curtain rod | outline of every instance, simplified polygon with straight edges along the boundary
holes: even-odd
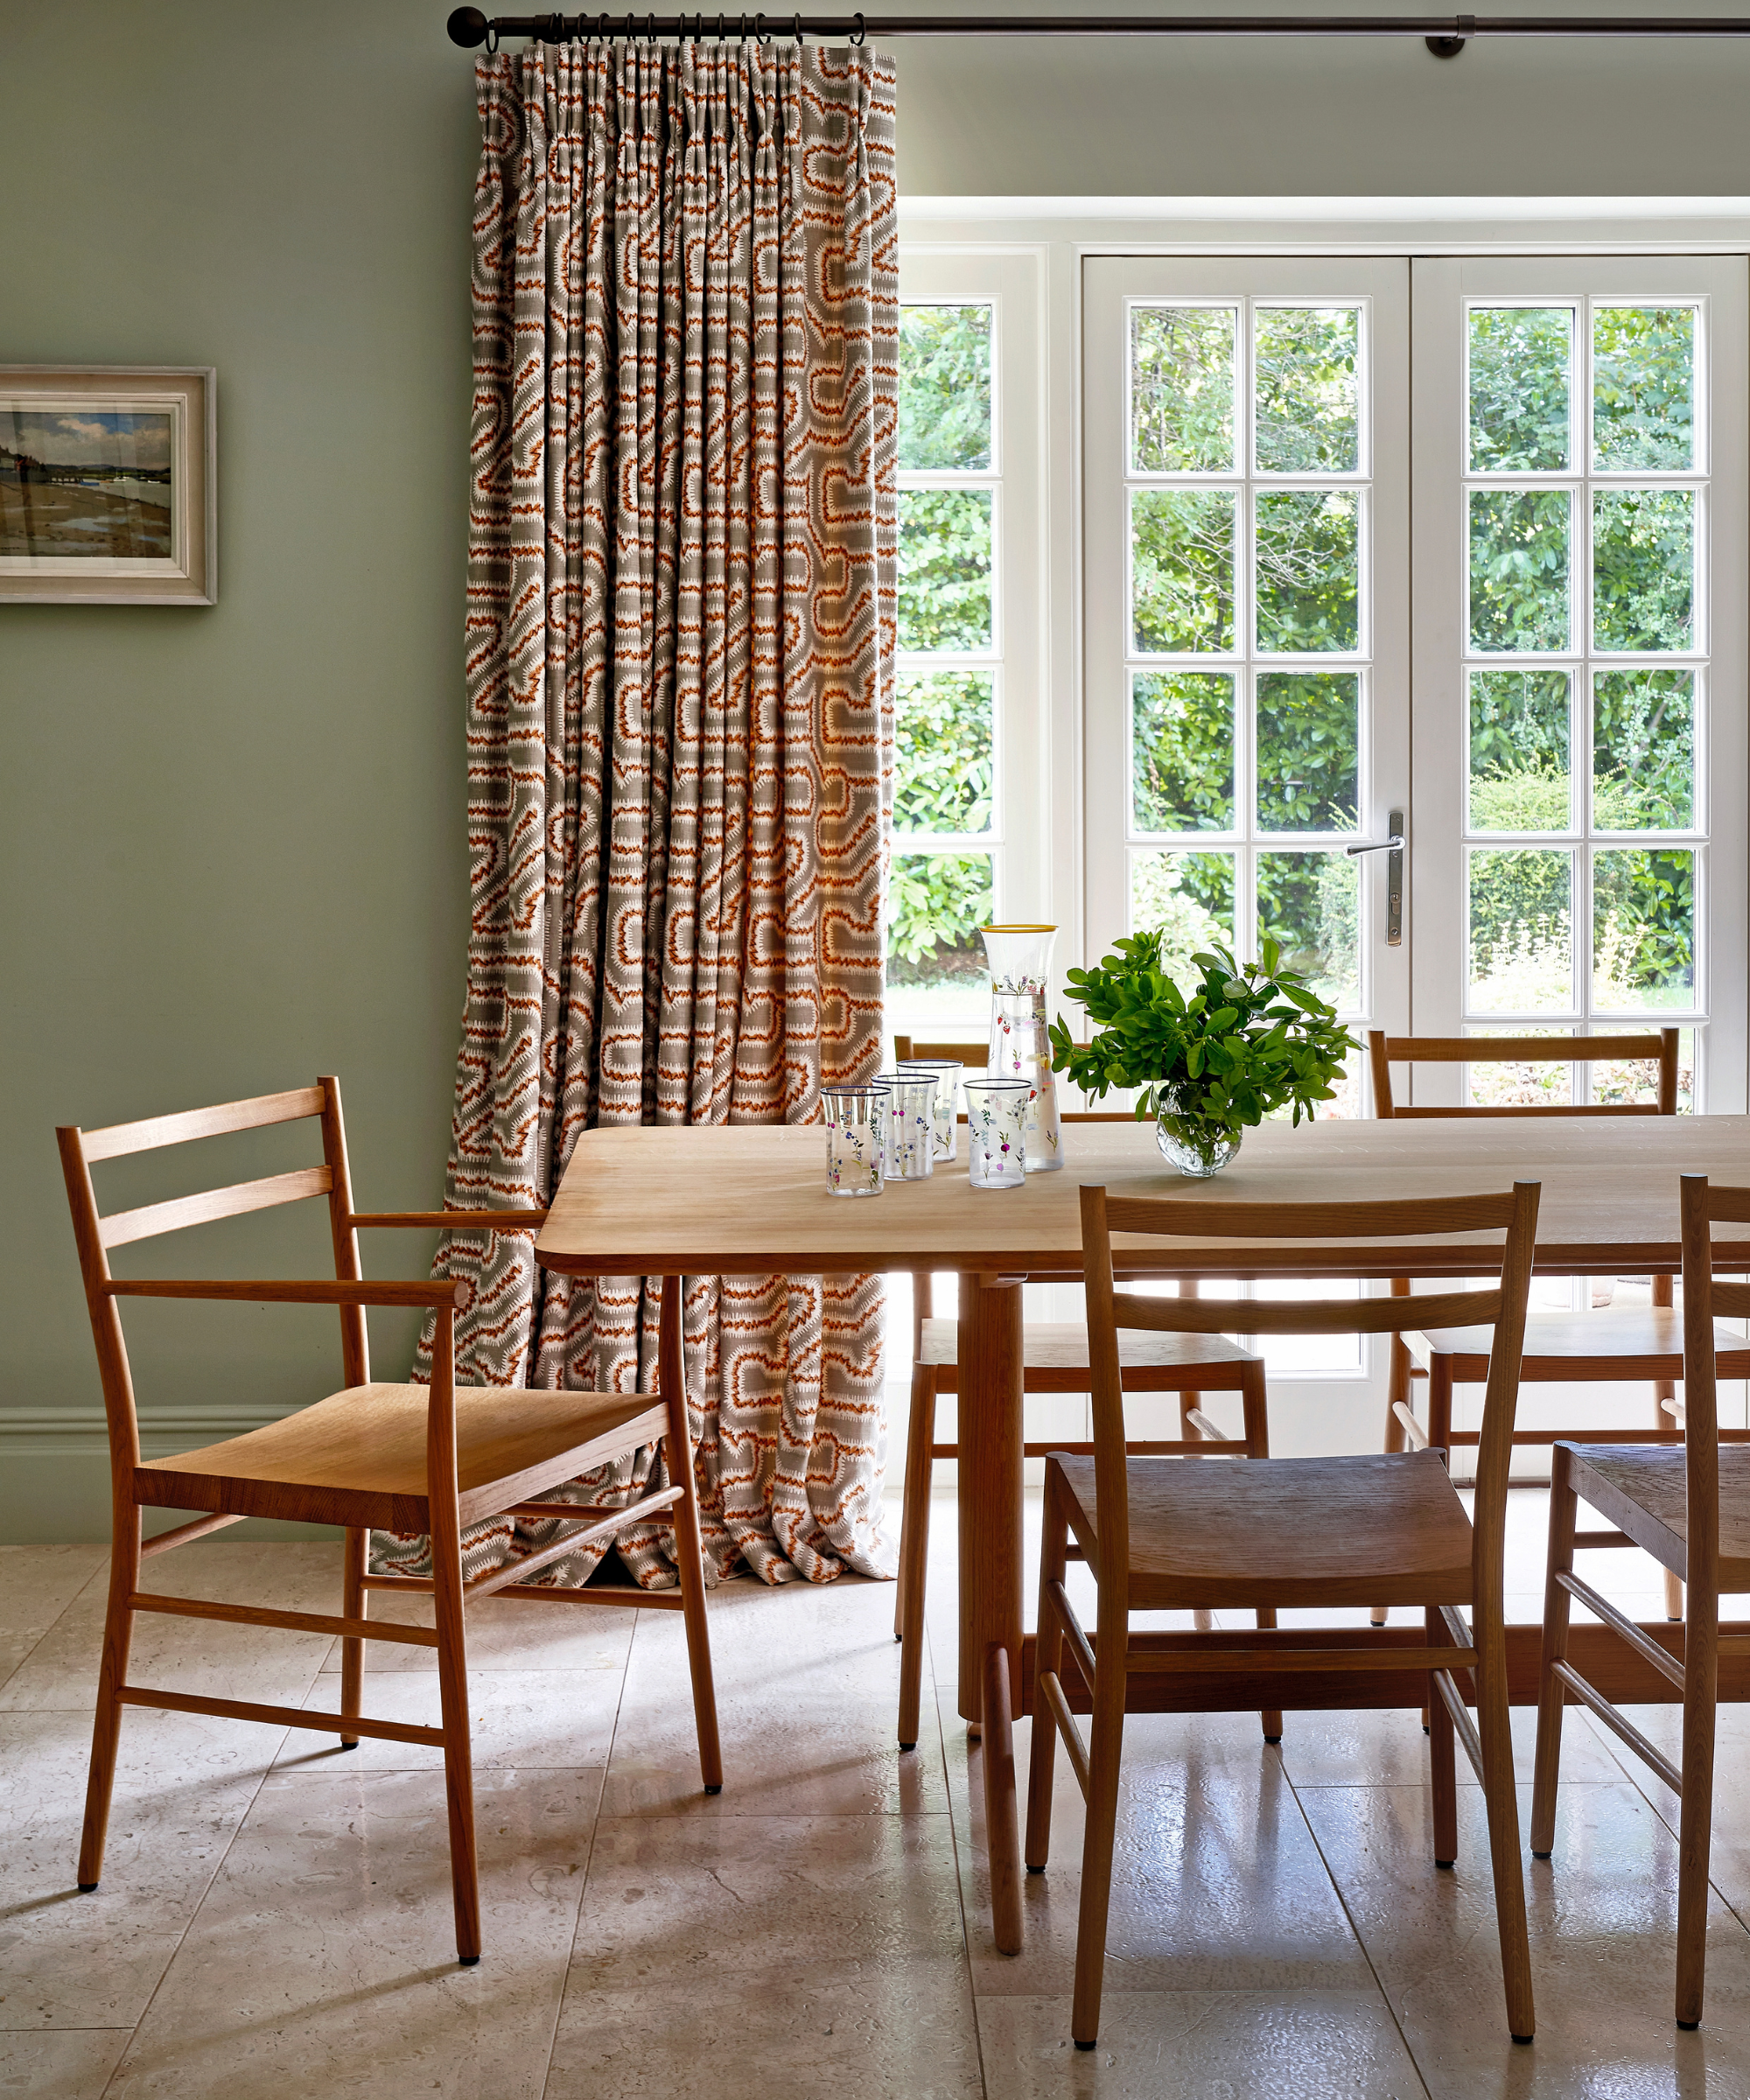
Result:
[[[1399,16],[1016,16],[978,18],[935,16],[836,17],[732,12],[668,15],[612,13],[488,18],[476,7],[459,7],[448,17],[451,40],[464,48],[496,47],[503,38],[518,37],[551,43],[588,37],[695,39],[832,38],[859,45],[867,38],[1332,37],[1420,37],[1438,58],[1457,57],[1473,38],[1486,36],[1576,38],[1750,38],[1750,18],[1694,17],[1458,16],[1446,18]]]

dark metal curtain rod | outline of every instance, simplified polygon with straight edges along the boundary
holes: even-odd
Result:
[[[1016,16],[978,18],[933,16],[835,17],[718,11],[668,15],[610,12],[489,18],[476,7],[460,7],[448,17],[448,33],[457,45],[469,49],[516,37],[553,43],[589,37],[686,39],[828,38],[861,44],[866,38],[1333,37],[1420,37],[1438,57],[1454,57],[1475,37],[1634,38],[1750,38],[1750,18],[1698,17],[1426,16]]]

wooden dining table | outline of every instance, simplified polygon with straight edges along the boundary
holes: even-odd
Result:
[[[1626,1118],[1542,1117],[1271,1124],[1248,1133],[1239,1157],[1214,1184],[1185,1178],[1164,1162],[1148,1125],[1095,1124],[1066,1130],[1063,1166],[1007,1192],[971,1189],[963,1154],[922,1181],[890,1182],[878,1197],[851,1200],[827,1191],[824,1131],[817,1125],[603,1127],[579,1138],[536,1248],[543,1266],[570,1274],[661,1276],[674,1291],[687,1275],[956,1271],[959,1278],[959,1713],[982,1737],[995,1943],[1010,1953],[1021,1947],[1020,1852],[1014,1788],[1012,1714],[1025,1711],[1032,1656],[1023,1624],[1022,1283],[1080,1277],[1079,1186],[1101,1182],[1128,1195],[1285,1202],[1421,1198],[1502,1190],[1519,1180],[1542,1183],[1536,1268],[1548,1276],[1674,1273],[1679,1269],[1678,1175],[1685,1171],[1750,1186],[1750,1116]],[[1469,1273],[1463,1236],[1419,1245],[1405,1239],[1309,1247],[1306,1242],[1114,1242],[1118,1267],[1129,1277],[1422,1278]],[[1424,1679],[1357,1672],[1354,1680],[1322,1680],[1315,1704],[1422,1704]],[[1600,1650],[1585,1667],[1611,1698],[1669,1698],[1667,1682],[1609,1635],[1625,1662]],[[1517,1698],[1536,1684],[1536,1628],[1509,1628],[1509,1664]],[[1415,1644],[1419,1629],[1381,1628],[1354,1637]],[[1721,1236],[1743,1238],[1750,1270],[1750,1227]],[[1663,1622],[1647,1631],[1670,1644]]]

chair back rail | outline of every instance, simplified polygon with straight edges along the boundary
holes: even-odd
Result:
[[[1080,1193],[1102,1552],[1123,1567],[1129,1557],[1128,1473],[1116,1335],[1120,1326],[1202,1334],[1223,1330],[1242,1316],[1247,1331],[1269,1334],[1390,1333],[1432,1325],[1491,1325],[1494,1328],[1478,1462],[1474,1560],[1479,1594],[1502,1595],[1507,1488],[1541,1185],[1517,1182],[1510,1193],[1426,1200],[1289,1205],[1110,1197],[1102,1185],[1084,1185]],[[1289,1238],[1364,1242],[1402,1235],[1431,1236],[1498,1230],[1501,1242],[1476,1247],[1476,1268],[1500,1270],[1494,1288],[1419,1297],[1348,1300],[1288,1299],[1249,1302],[1241,1316],[1232,1302],[1145,1297],[1116,1289],[1112,1233],[1228,1243]],[[1120,1586],[1102,1585],[1102,1613],[1108,1611],[1107,1593]],[[1112,1603],[1112,1631],[1119,1635],[1119,1606]]]
[[[1382,1119],[1450,1119],[1471,1116],[1640,1116],[1676,1114],[1679,1031],[1667,1026],[1655,1034],[1551,1038],[1390,1037],[1376,1028],[1367,1032],[1376,1116]],[[1392,1063],[1462,1064],[1498,1062],[1563,1064],[1601,1060],[1655,1062],[1659,1071],[1656,1103],[1609,1103],[1421,1106],[1399,1105],[1394,1099],[1390,1068]]]

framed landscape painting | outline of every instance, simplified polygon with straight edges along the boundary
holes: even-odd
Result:
[[[212,368],[0,367],[0,601],[206,605],[216,598],[215,377]]]

